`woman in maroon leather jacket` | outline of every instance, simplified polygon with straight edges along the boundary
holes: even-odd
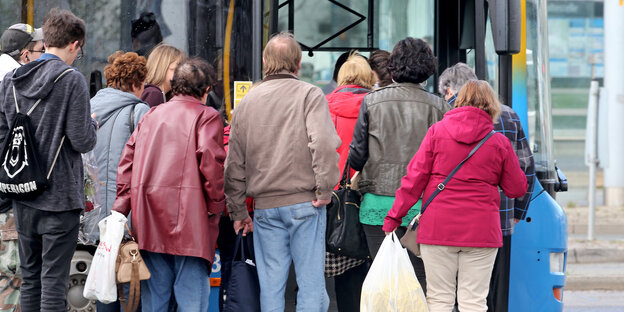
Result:
[[[143,118],[126,145],[119,164],[117,184],[117,198],[112,209],[126,215],[132,210],[132,227],[142,255],[151,273],[151,278],[142,284],[146,286],[141,291],[142,306],[148,311],[159,311],[166,310],[173,292],[179,307],[183,306],[190,311],[207,311],[210,286],[209,279],[210,267],[214,257],[220,215],[225,207],[223,172],[225,153],[223,146],[223,125],[220,114],[212,108],[204,105],[215,71],[202,59],[191,59],[180,64],[176,70],[171,83],[174,96],[170,101],[150,110]]]

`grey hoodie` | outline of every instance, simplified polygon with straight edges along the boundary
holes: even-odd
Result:
[[[85,77],[78,71],[69,72],[54,84],[54,80],[64,71],[70,67],[61,60],[55,58],[42,61],[35,61],[18,68],[14,73],[6,76],[0,85],[0,142],[4,142],[16,113],[12,87],[16,88],[18,104],[21,112],[26,112],[39,99],[43,99],[30,115],[35,132],[34,139],[36,143],[37,152],[46,171],[50,168],[63,136],[65,140],[50,178],[50,187],[33,201],[17,201],[22,205],[41,210],[57,212],[81,209],[85,208],[83,170],[81,155],[93,149],[96,143],[96,123],[90,116],[89,95]]]
[[[123,149],[131,134],[130,129],[130,118],[129,113],[134,105],[134,129],[136,129],[139,121],[149,109],[148,105],[131,93],[122,91],[114,88],[106,88],[99,91],[91,100],[91,112],[96,114],[96,119],[100,126],[97,132],[97,144],[94,150],[98,168],[98,179],[102,184],[102,208],[107,210],[99,214],[101,218],[108,216],[116,197],[117,190],[116,185],[118,164],[120,160]]]

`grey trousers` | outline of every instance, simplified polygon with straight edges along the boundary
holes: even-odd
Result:
[[[69,282],[69,275],[71,260],[76,249],[79,225],[80,210],[60,212],[50,212],[40,210],[14,203],[13,205],[19,242],[19,255],[21,263],[22,277],[23,281],[21,287],[20,303],[22,312],[58,312],[67,310],[66,298]]]

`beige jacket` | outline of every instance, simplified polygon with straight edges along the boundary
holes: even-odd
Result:
[[[339,182],[338,155],[336,151],[340,144],[340,140],[331,121],[327,102],[321,89],[310,84],[299,80],[289,73],[268,76],[251,90],[237,106],[232,119],[225,170],[225,188],[227,207],[233,220],[244,220],[248,215],[245,202],[247,196],[255,198],[255,209],[265,209],[279,207],[320,199],[330,199],[333,187]]]

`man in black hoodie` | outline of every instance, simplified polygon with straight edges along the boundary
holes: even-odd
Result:
[[[84,76],[77,71],[69,71],[57,80],[82,53],[86,31],[85,22],[68,11],[53,9],[48,15],[42,27],[46,44],[46,52],[38,60],[22,66],[6,77],[0,85],[0,143],[5,140],[16,112],[16,101],[20,112],[27,112],[39,98],[41,101],[30,114],[34,131],[36,151],[46,171],[56,162],[49,179],[49,187],[40,195],[29,201],[12,200],[19,243],[19,254],[23,279],[20,299],[21,311],[66,311],[66,294],[69,282],[70,262],[76,247],[80,213],[85,206],[81,154],[92,150],[96,143],[96,123],[90,116],[89,92]]]

